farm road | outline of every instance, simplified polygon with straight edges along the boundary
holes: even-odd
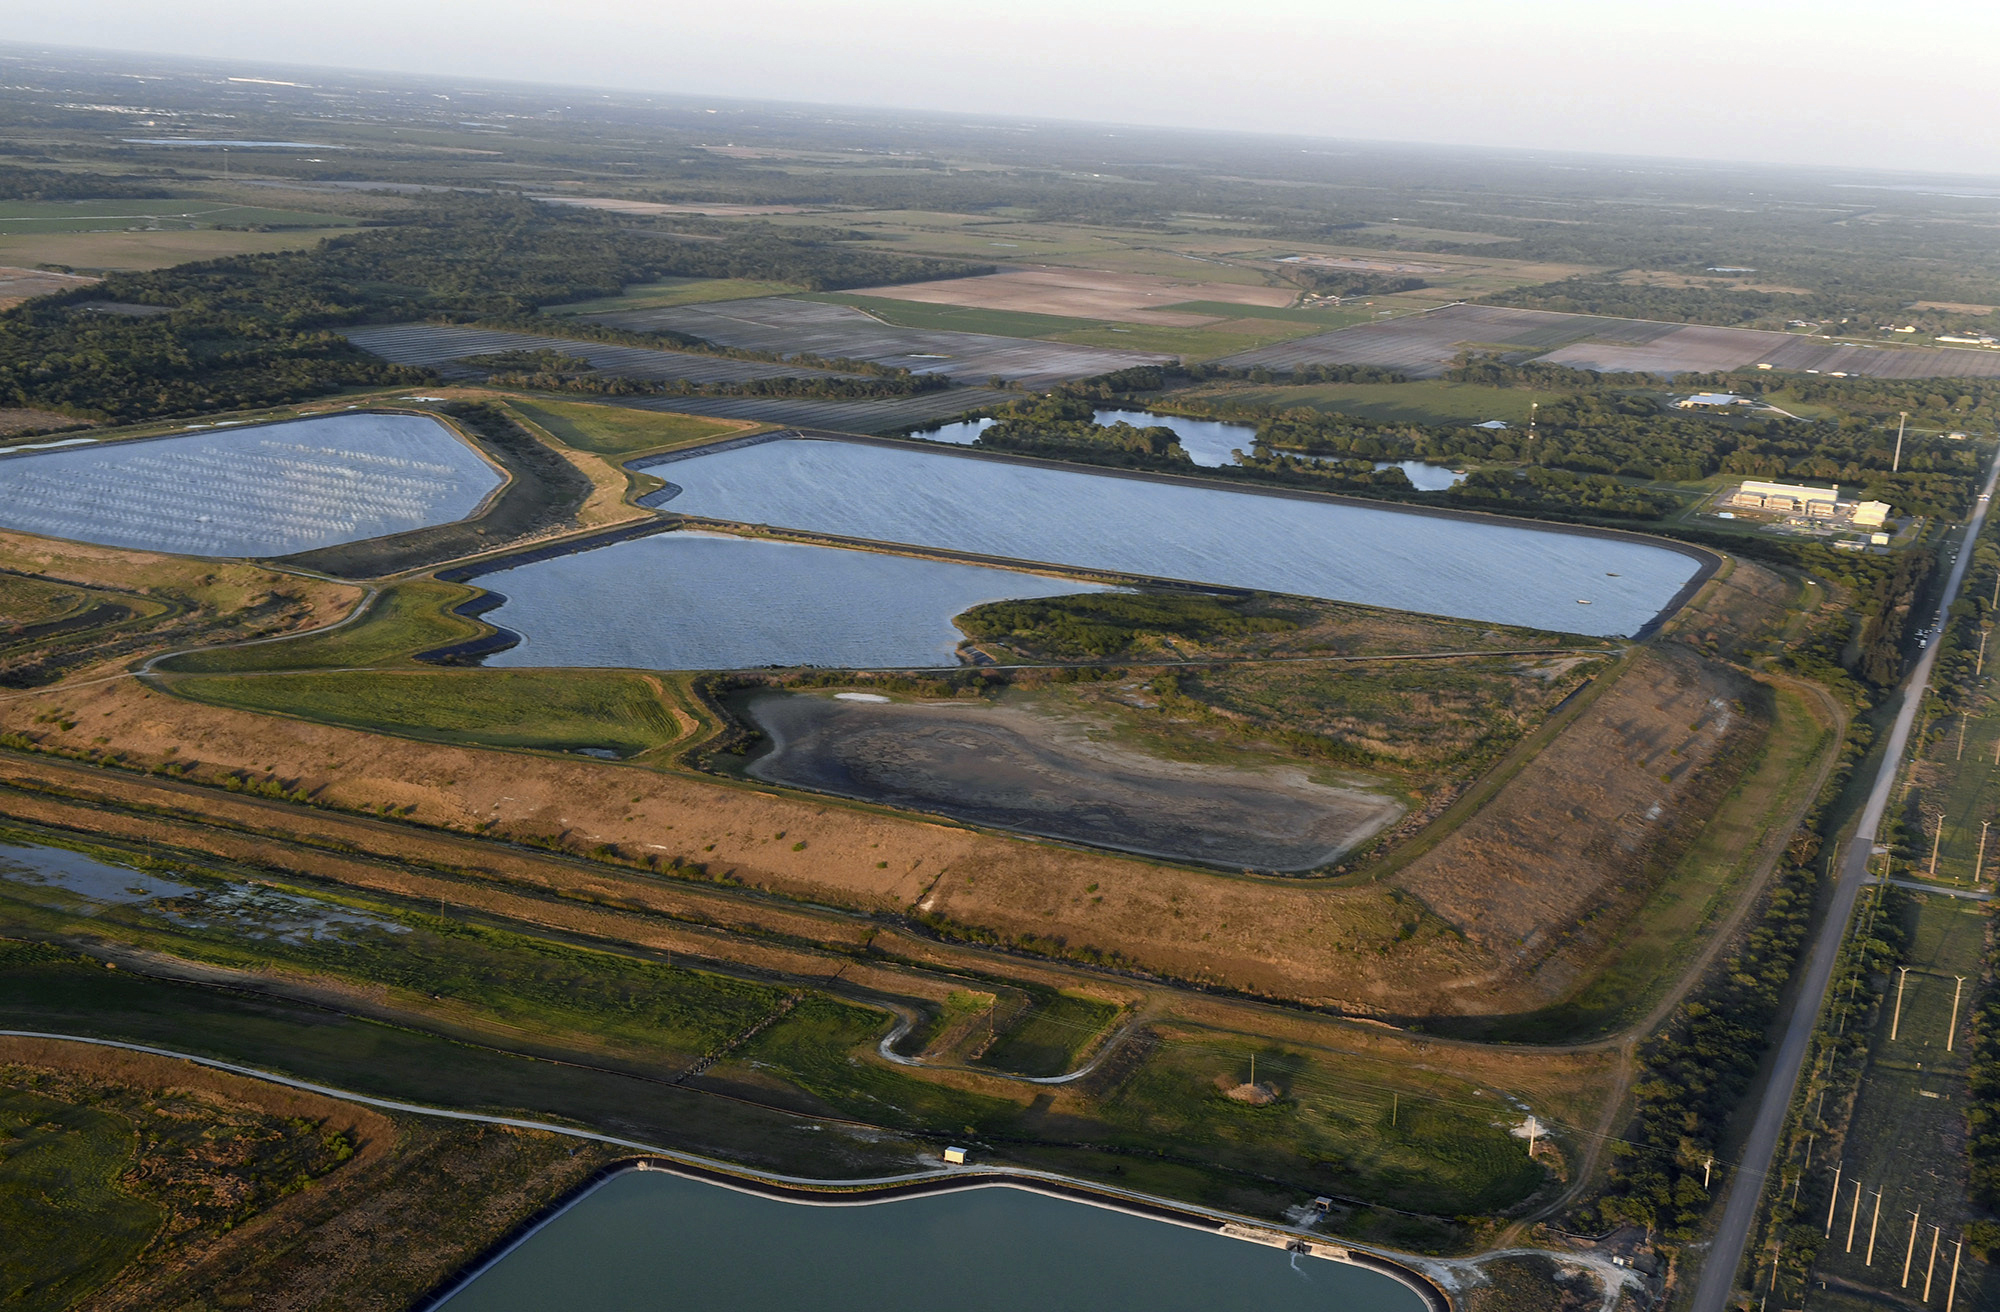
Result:
[[[1695,1288],[1692,1312],[1726,1312],[1789,1106],[1832,975],[1839,949],[1868,872],[1878,829],[1898,777],[1918,709],[1931,676],[1939,644],[1928,645],[1907,681],[1878,774],[1843,860],[1831,903],[1807,958],[1803,977],[1748,1139],[1741,1154],[1741,1167],[1729,1188],[1722,1221]],[[2000,458],[1990,470],[1939,602],[1937,624],[1942,626],[1959,591],[2000,474]]]

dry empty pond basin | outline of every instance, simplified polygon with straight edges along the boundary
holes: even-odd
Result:
[[[254,426],[216,428],[172,436],[0,456],[0,527],[111,546],[214,557],[278,556],[446,523],[470,515],[503,480],[498,471],[439,421],[424,416],[354,413]]]
[[[1253,769],[1166,761],[1090,738],[1080,724],[1026,707],[860,700],[849,697],[767,692],[750,695],[741,709],[766,735],[769,748],[747,768],[756,778],[1031,834],[1161,857],[1264,870],[1297,871],[1325,864],[1399,818],[1403,808],[1395,799],[1363,788],[1329,786],[1288,767]]]

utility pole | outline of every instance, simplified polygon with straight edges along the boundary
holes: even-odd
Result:
[[[1872,1268],[1872,1261],[1879,1222],[1882,1191],[1877,1189],[1871,1216],[1871,1223],[1864,1265]]]
[[[1710,1186],[1713,1159],[1712,1155],[1704,1162],[1704,1191],[1708,1190]]]
[[[1845,1251],[1851,1255],[1858,1219],[1859,1202],[1862,1192],[1861,1182],[1857,1179],[1854,1183],[1854,1192],[1850,1215],[1850,1221],[1847,1231]]]
[[[1975,672],[1976,677],[1983,674],[1983,661],[1987,638],[1991,630],[1982,630],[1981,640]]]
[[[1943,815],[1941,811],[1936,824],[1936,830],[1934,836],[1934,843],[1929,866],[1929,877],[1935,878],[1940,847],[1943,823]],[[1961,753],[1963,744],[1963,722],[1962,720]]]
[[[1397,1125],[1399,1103],[1399,1094],[1392,1091],[1392,1129]]]
[[[1987,835],[1990,828],[1991,821],[1982,821],[1982,828],[1981,839],[1976,860],[1974,882],[1978,883],[1982,876],[1983,870],[1983,855],[1986,844]],[[2000,745],[1996,745],[1996,761],[2000,761]]]
[[[1947,1052],[1954,1051],[1956,1024],[1956,1018],[1958,1013],[1964,977],[1955,975],[1955,985],[1950,1024],[1947,1039]]]
[[[1900,1019],[1900,1010],[1903,998],[1907,974],[1910,968],[1905,965],[1898,968],[1899,973],[1898,986],[1892,1019],[1892,1027],[1891,1040],[1894,1041],[1898,1035]]]
[[[1952,1270],[1947,1297],[1946,1312],[1951,1312],[1955,1301],[1956,1280],[1959,1271],[1960,1259],[1962,1255],[1962,1240],[1955,1242],[1955,1246]]]
[[[1929,1299],[1939,1243],[1941,1232],[1940,1227],[1933,1224],[1933,1239],[1927,1264],[1922,1301],[1927,1303]]]
[[[1911,1213],[1913,1219],[1912,1228],[1906,1250],[1906,1260],[1902,1275],[1901,1288],[1907,1288],[1913,1259],[1915,1241],[1920,1228],[1920,1208]]]
[[[1837,1162],[1828,1215],[1824,1232],[1824,1237],[1830,1239],[1832,1227],[1837,1206],[1837,1199],[1844,1162]]]
[[[1903,443],[1904,429],[1907,418],[1907,412],[1900,412],[1899,425],[1894,457],[1892,464],[1892,473],[1899,472],[1901,447]]]
[[[1956,759],[1962,762],[1968,720],[1969,716],[1961,715],[1961,731],[1958,743]]]
[[[1529,1133],[1529,1139],[1528,1156],[1533,1157],[1540,1130],[1539,1121],[1531,1114],[1526,1122]]]

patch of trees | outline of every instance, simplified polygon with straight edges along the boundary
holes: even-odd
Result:
[[[979,434],[977,442],[981,447],[1058,456],[1082,454],[1094,463],[1169,468],[1193,466],[1174,429],[1163,426],[1138,427],[1122,422],[1102,427],[1094,422],[1095,404],[1079,395],[1060,394],[1002,407],[995,415],[999,421]]]
[[[1249,599],[1231,600],[1211,596],[1158,593],[1105,593],[994,602],[977,606],[957,617],[955,623],[975,640],[1007,640],[1058,659],[1103,659],[1124,651],[1143,637],[1177,637],[1198,641],[1219,637],[1292,631],[1299,627],[1298,621],[1281,616],[1244,614]]]
[[[831,286],[893,278],[946,276],[966,266],[855,251],[754,228],[721,240],[696,240],[510,196],[449,196],[398,215],[393,223],[328,239],[313,250],[233,257],[147,272],[114,274],[100,286],[36,299],[0,314],[0,404],[49,409],[77,417],[122,422],[300,400],[349,387],[415,383],[431,375],[366,357],[331,330],[348,324],[437,316],[455,319],[523,316],[543,305],[614,294],[626,284],[668,276],[759,277]],[[152,318],[70,314],[72,302],[103,298],[170,310]]]
[[[0,201],[50,201],[104,199],[153,199],[167,197],[172,193],[156,181],[99,174],[28,168],[0,164]]]
[[[1578,474],[1566,470],[1531,467],[1520,470],[1476,470],[1444,494],[1456,502],[1504,510],[1517,507],[1537,511],[1556,511],[1591,517],[1658,519],[1679,504],[1672,495],[1649,491],[1601,474]]]
[[[1284,276],[1315,293],[1342,297],[1388,295],[1421,289],[1430,285],[1421,277],[1329,268],[1307,264],[1292,264],[1283,267]]]

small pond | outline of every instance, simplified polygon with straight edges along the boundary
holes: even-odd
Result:
[[[165,437],[0,455],[0,527],[119,547],[218,557],[283,555],[445,523],[468,516],[502,481],[501,474],[442,423],[426,416],[357,412],[263,425],[215,428]]]
[[[488,666],[579,666],[672,669],[726,669],[772,665],[813,665],[850,668],[951,666],[961,634],[951,622],[954,615],[984,601],[1070,594],[1103,589],[1077,580],[880,553],[676,530],[492,572],[476,581],[507,599],[488,619],[523,636],[519,645],[488,658]]]
[[[809,1309],[815,1312],[1056,1312],[1216,1312],[1229,1307],[1277,1312],[1425,1312],[1416,1292],[1383,1274],[1135,1215],[1009,1187],[970,1189],[863,1205],[801,1205],[653,1170],[618,1175],[568,1209],[444,1302],[449,1312],[544,1312],[555,1307],[607,1312],[658,1312],[686,1308],[733,1312]]]
[[[1023,464],[950,452],[827,440],[785,439],[647,464],[679,490],[664,504],[672,512],[1012,558],[1320,597],[1482,621],[1597,635],[1635,634],[1669,604],[1700,567],[1695,556],[1641,540],[1558,530],[1493,517],[1428,514],[1380,505],[1195,486],[1174,481]]]

